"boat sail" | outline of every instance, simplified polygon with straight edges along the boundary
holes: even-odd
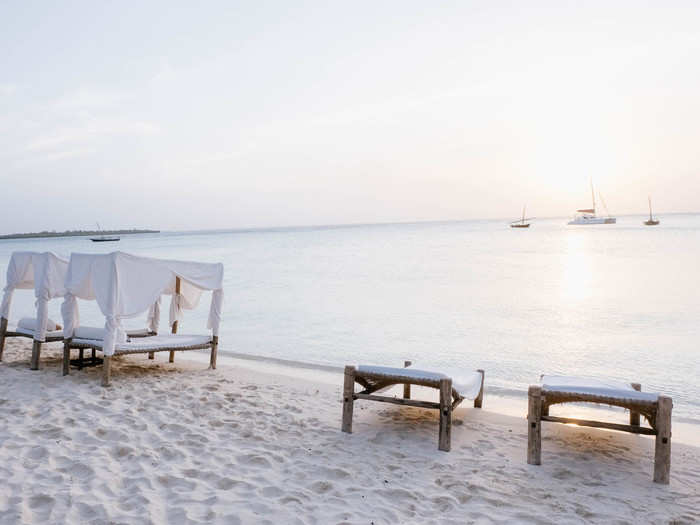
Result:
[[[649,210],[649,219],[645,221],[644,222],[645,225],[650,226],[655,225],[657,225],[661,222],[657,219],[652,218],[652,212],[651,205],[650,196],[648,196]]]
[[[595,194],[592,181],[591,179],[592,208],[581,209],[577,210],[577,215],[567,224],[571,225],[616,224],[616,218],[611,216],[608,211],[608,217],[598,217],[596,214]],[[603,204],[607,211],[607,207],[603,200]]]
[[[532,218],[525,218],[525,214],[526,206],[524,205],[521,219],[516,220],[510,223],[510,227],[513,228],[528,228],[530,227],[530,223],[525,221],[528,221],[534,219]]]

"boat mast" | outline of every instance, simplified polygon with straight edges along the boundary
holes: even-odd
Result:
[[[651,222],[652,218],[652,214],[651,205],[650,196],[648,196],[649,208],[649,219]]]
[[[521,223],[524,224],[525,220],[525,213],[526,205],[524,205],[522,215]]]
[[[606,204],[602,195],[602,193],[599,193],[600,198],[603,204],[605,211],[609,218],[611,216],[608,209]]]
[[[595,198],[593,185],[592,181],[592,177],[590,180],[591,191],[592,195],[592,201],[593,207],[592,205],[593,211],[594,216],[595,214],[595,207],[596,209],[595,202]]]

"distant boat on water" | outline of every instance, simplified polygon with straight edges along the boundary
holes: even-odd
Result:
[[[601,194],[601,199],[608,215],[607,217],[598,217],[596,214],[596,210],[595,195],[592,181],[591,179],[592,208],[577,210],[577,215],[572,220],[567,223],[570,225],[583,225],[606,224],[616,224],[616,218],[611,216],[608,211]]]
[[[530,227],[530,223],[525,221],[528,221],[534,219],[532,218],[525,218],[525,214],[526,206],[523,207],[522,215],[521,219],[511,222],[510,225],[511,228],[528,228]]]
[[[120,237],[118,236],[101,235],[97,237],[92,237],[89,239],[93,242],[113,242],[120,241]],[[98,231],[102,231],[100,226],[97,222]]]
[[[649,219],[645,221],[644,222],[645,225],[649,226],[656,225],[657,225],[661,222],[657,219],[652,218],[652,210],[651,205],[650,196],[648,197],[649,207]]]

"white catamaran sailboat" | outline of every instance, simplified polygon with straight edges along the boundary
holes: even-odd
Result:
[[[610,216],[609,212],[607,217],[598,217],[596,213],[595,196],[592,181],[591,182],[592,202],[593,206],[589,209],[581,209],[577,210],[577,215],[572,220],[567,223],[570,225],[582,225],[605,224],[615,224],[617,218]],[[607,207],[603,200],[603,204],[607,211]],[[601,199],[602,201],[602,194]]]

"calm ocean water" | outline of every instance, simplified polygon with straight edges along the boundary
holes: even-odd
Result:
[[[528,230],[512,230],[503,221],[479,221],[186,233],[123,236],[119,243],[94,244],[85,238],[40,239],[23,241],[0,241],[0,268],[3,280],[10,253],[15,250],[51,250],[57,253],[123,251],[147,256],[223,262],[225,266],[225,307],[220,350],[330,365],[365,362],[399,366],[408,358],[418,367],[452,370],[486,369],[489,390],[507,396],[525,396],[526,387],[544,372],[604,376],[641,382],[645,390],[663,390],[674,397],[674,419],[700,424],[700,215],[663,215],[660,227],[643,227],[643,217],[620,217],[617,225],[567,227],[564,219],[539,220]],[[187,314],[180,330],[185,333],[205,330],[208,297],[196,311]],[[31,313],[33,298],[30,292],[16,292],[12,319]],[[85,324],[103,324],[94,304],[81,302],[81,321]],[[50,316],[59,321],[59,301],[52,302]]]

